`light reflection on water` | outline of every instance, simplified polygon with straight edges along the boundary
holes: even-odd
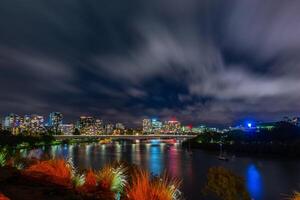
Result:
[[[262,195],[263,188],[262,183],[262,178],[260,173],[256,166],[253,164],[251,164],[248,166],[246,178],[246,182],[247,188],[253,199],[261,199]]]
[[[159,146],[155,145],[156,146],[151,146],[150,149],[150,158],[148,164],[150,170],[154,175],[158,175],[161,174],[162,171],[161,166],[162,168],[161,158],[162,154],[160,150]]]
[[[160,174],[166,170],[172,176],[181,178],[183,183],[182,190],[185,195],[187,200],[194,200],[203,199],[201,195],[201,189],[206,179],[206,173],[210,167],[217,166],[223,166],[232,170],[237,174],[244,177],[248,191],[250,192],[252,198],[256,200],[282,200],[281,194],[289,194],[294,190],[299,189],[300,177],[300,161],[294,161],[267,160],[243,157],[236,157],[235,161],[224,162],[217,160],[216,155],[194,149],[192,155],[182,148],[178,142],[163,143],[158,140],[153,140],[148,142],[142,141],[127,142],[121,141],[117,141],[112,144],[100,144],[96,143],[86,144],[62,145],[53,146],[43,150],[53,158],[72,158],[76,167],[80,169],[84,169],[93,168],[97,170],[106,164],[118,160],[123,160],[137,165],[148,170],[153,174]],[[39,155],[42,149],[32,151],[20,150],[20,156],[35,155]]]

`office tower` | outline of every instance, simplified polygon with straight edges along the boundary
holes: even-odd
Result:
[[[180,133],[181,125],[181,123],[175,119],[171,119],[173,120],[166,121],[165,120],[163,129],[165,133],[170,133],[174,134],[176,133]]]
[[[10,132],[15,135],[19,134],[21,130],[20,129],[21,120],[20,116],[12,113],[10,114],[9,115],[5,117],[3,125],[4,130],[12,131]]]
[[[49,114],[49,118],[48,125],[52,131],[54,131],[56,133],[58,132],[60,124],[61,125],[62,125],[63,117],[62,113],[58,112],[53,112]]]
[[[105,129],[106,134],[112,134],[114,129],[114,125],[112,124],[106,124]]]
[[[33,114],[32,116],[31,114],[30,123],[30,131],[34,133],[41,132],[45,130],[44,125],[44,117],[40,115]]]
[[[116,129],[123,130],[125,129],[125,126],[121,123],[116,123],[116,127],[115,125]]]
[[[162,129],[162,122],[161,122],[156,119],[152,119],[151,122],[151,128],[152,128],[151,132],[154,133],[160,133]]]
[[[73,124],[62,124],[59,126],[59,130],[62,134],[67,135],[72,135],[74,133],[75,129],[75,125]]]
[[[143,119],[143,133],[148,133],[146,134],[151,133],[152,128],[151,124],[151,120],[149,119]]]

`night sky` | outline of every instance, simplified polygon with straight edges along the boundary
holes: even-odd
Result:
[[[279,0],[129,0],[0,0],[0,112],[2,116],[12,112],[20,114],[35,113],[46,115],[52,111],[61,111],[67,121],[72,121],[84,114],[94,115],[105,120],[119,121],[136,126],[144,117],[157,117],[163,120],[171,117],[175,117],[185,123],[196,125],[202,123],[218,125],[230,125],[244,119],[251,119],[267,121],[277,120],[286,115],[292,116],[300,114],[300,1],[296,0],[283,1]]]

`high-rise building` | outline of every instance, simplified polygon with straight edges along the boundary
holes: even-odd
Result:
[[[62,125],[63,121],[63,117],[62,113],[58,112],[53,112],[49,114],[49,118],[48,125],[50,128],[51,129],[56,132],[58,132],[59,126]]]
[[[32,116],[31,114],[30,125],[30,131],[35,133],[44,131],[45,127],[44,129],[44,117],[40,115],[33,114]]]
[[[103,134],[104,132],[104,128],[103,121],[99,119],[95,119],[94,117],[86,116],[81,116],[79,122],[77,126],[80,130],[81,134],[90,135],[96,135]]]
[[[162,129],[162,122],[156,119],[152,119],[151,122],[151,128],[152,128],[151,132],[154,133],[160,133]]]
[[[143,133],[148,133],[146,134],[151,133],[152,128],[151,124],[151,120],[149,119],[144,119],[143,122]]]
[[[125,128],[125,126],[121,123],[116,123],[115,127],[117,128],[115,129],[124,130]]]
[[[158,120],[155,118],[151,119],[144,119],[143,122],[143,133],[149,134],[152,133],[160,133],[162,130],[162,122]]]
[[[104,132],[104,125],[102,120],[98,119],[96,119],[95,124],[95,125],[97,129],[97,134],[103,134]]]
[[[114,129],[114,125],[109,123],[110,124],[106,124],[105,127],[105,133],[108,134],[112,134]]]
[[[80,129],[90,126],[91,126],[95,125],[95,121],[94,117],[88,116],[81,116],[79,122]]]
[[[75,128],[74,124],[61,124],[59,127],[59,131],[63,133],[65,135],[72,135],[74,133],[75,129]]]
[[[167,121],[164,122],[163,131],[166,133],[170,133],[174,134],[176,133],[180,133],[181,125],[181,123],[175,119],[171,119],[173,120]]]
[[[31,125],[31,116],[29,115],[24,115],[24,120],[22,126],[23,131],[30,131]]]
[[[16,135],[20,133],[21,132],[20,127],[22,121],[20,116],[12,113],[10,114],[9,115],[5,117],[4,121],[3,126],[5,130],[11,131],[12,134]]]

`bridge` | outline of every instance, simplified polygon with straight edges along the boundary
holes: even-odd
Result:
[[[120,139],[137,140],[156,139],[188,139],[196,137],[198,135],[169,135],[157,134],[155,135],[54,135],[55,139],[59,140],[76,139],[109,139],[107,138],[116,139]]]

